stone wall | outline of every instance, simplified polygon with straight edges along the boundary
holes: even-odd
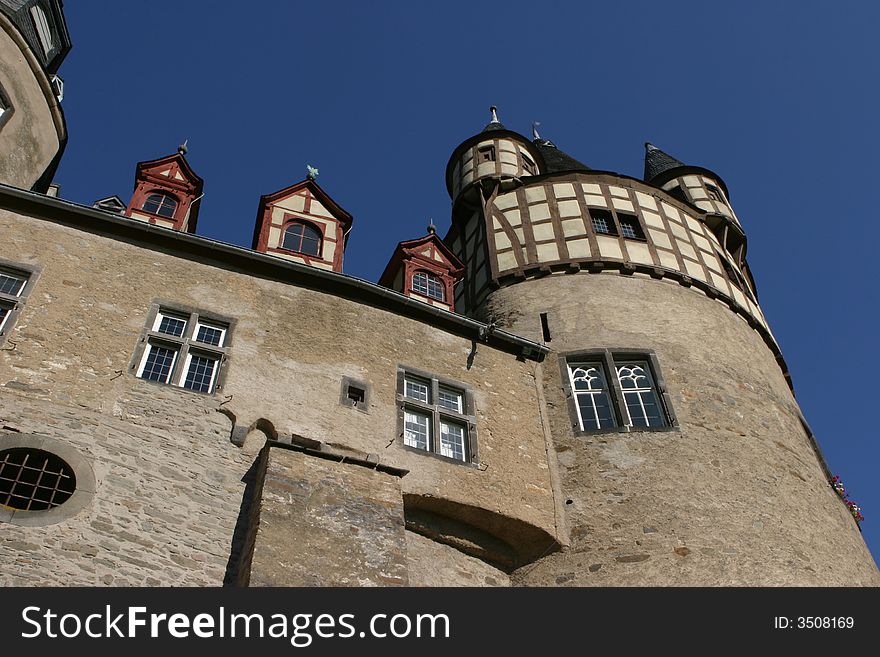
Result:
[[[0,117],[0,182],[28,189],[39,179],[55,157],[64,134],[61,116],[45,75],[29,50],[16,28],[4,16],[0,14],[0,80],[8,107]]]
[[[759,335],[725,305],[671,281],[658,281],[647,277],[581,273],[550,276],[503,288],[490,297],[488,310],[510,330],[532,339],[541,335],[540,313],[547,312],[553,348],[561,353],[590,349],[634,349],[655,351],[680,428],[670,431],[606,432],[576,436],[564,391],[566,372],[550,357],[540,367],[559,469],[570,548],[513,573],[513,582],[529,585],[878,585],[880,577],[853,518],[832,489],[801,423],[797,404],[773,355]]]
[[[408,584],[407,554],[402,499],[398,475],[334,459],[327,459],[277,447],[270,450],[260,504],[260,518],[250,575],[250,586],[404,586]]]
[[[93,506],[60,526],[3,530],[13,543],[0,548],[3,558],[21,559],[19,547],[31,554],[29,564],[7,583],[152,584],[216,584],[246,582],[247,546],[252,544],[242,498],[253,494],[253,474],[260,444],[241,450],[230,442],[233,426],[241,433],[257,427],[269,437],[304,442],[410,471],[400,483],[403,493],[454,502],[450,509],[480,507],[497,522],[506,518],[555,536],[555,512],[535,377],[535,363],[419,321],[361,303],[236,270],[218,261],[198,262],[161,249],[0,210],[0,259],[38,268],[29,294],[0,351],[0,390],[4,411],[21,429],[71,442],[91,459],[98,484]],[[167,307],[193,308],[232,319],[223,388],[212,396],[136,378],[136,357],[151,305]],[[404,447],[398,427],[397,372],[401,365],[460,383],[473,391],[479,463],[461,463]],[[340,403],[343,376],[368,384],[372,393],[364,410]],[[57,552],[62,544],[87,548]]]

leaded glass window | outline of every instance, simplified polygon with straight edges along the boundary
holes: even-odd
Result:
[[[11,327],[29,289],[30,273],[10,268],[8,269],[0,269],[0,341],[1,343]]]
[[[173,218],[175,212],[178,204],[177,200],[168,194],[160,193],[149,194],[141,208],[147,212],[169,218]]]
[[[598,234],[618,235],[613,216],[609,211],[590,208],[589,212],[591,217],[591,221],[594,231]]]
[[[405,424],[404,443],[409,446],[425,450],[430,449],[430,418],[428,415],[407,410],[405,413]]]
[[[633,361],[620,364],[616,364],[617,377],[621,387],[628,417],[627,425],[637,427],[655,427],[666,426],[663,417],[657,398],[649,367],[646,361]]]
[[[160,308],[156,313],[145,338],[145,346],[139,362],[137,376],[143,379],[176,386],[203,393],[213,393],[217,387],[218,377],[225,355],[229,325],[211,320],[204,320],[199,313],[185,313],[175,309]]]
[[[27,278],[16,276],[8,273],[0,272],[0,293],[18,297],[24,287]]]
[[[168,383],[170,378],[171,370],[177,355],[177,350],[173,348],[164,347],[156,345],[150,345],[145,358],[143,366],[141,370],[140,377],[147,380],[156,381],[163,383]]]
[[[618,217],[620,226],[621,234],[624,238],[644,240],[645,237],[637,217],[618,213]]]
[[[574,426],[581,431],[657,429],[675,424],[669,412],[668,402],[656,377],[658,367],[655,357],[649,352],[615,352],[604,350],[591,352],[563,360],[568,376],[568,386],[571,396],[570,406]]]
[[[196,355],[191,353],[189,357],[189,363],[183,385],[183,387],[201,392],[210,392],[214,377],[217,361],[217,357],[206,355]]]
[[[457,461],[464,462],[473,462],[476,457],[475,413],[472,396],[468,389],[453,382],[439,379],[429,374],[399,370],[398,400],[401,411],[399,430],[405,446]]]
[[[611,404],[608,386],[603,365],[598,363],[581,363],[568,366],[572,389],[576,398],[581,430],[595,430],[616,427],[616,420]]]
[[[321,234],[314,226],[301,222],[293,222],[286,228],[282,244],[282,248],[308,255],[320,256]]]
[[[412,280],[412,291],[443,302],[445,298],[445,287],[441,277],[424,271],[419,271],[414,274]]]

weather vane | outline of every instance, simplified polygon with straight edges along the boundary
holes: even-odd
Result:
[[[315,180],[319,173],[319,169],[307,164],[308,179]]]

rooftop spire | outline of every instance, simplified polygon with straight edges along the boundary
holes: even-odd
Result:
[[[497,130],[506,130],[506,128],[499,120],[497,114],[497,107],[493,105],[489,108],[491,116],[491,120],[485,127],[482,132]]]
[[[185,139],[183,143],[178,146],[177,151],[180,155],[185,155],[188,151],[188,139]]]
[[[533,140],[537,141],[541,139],[537,129],[540,124],[539,122],[533,122],[532,124]]]
[[[645,142],[645,149],[646,147],[644,178],[645,182],[650,182],[655,178],[666,171],[676,168],[685,166],[685,164],[666,153],[649,142]]]

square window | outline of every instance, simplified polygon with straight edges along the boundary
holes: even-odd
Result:
[[[596,234],[601,234],[616,235],[618,234],[612,214],[608,211],[590,208],[589,211],[593,228]]]
[[[178,349],[151,344],[145,352],[143,362],[138,376],[143,379],[165,383],[169,382],[170,377],[173,365],[178,353]]]
[[[466,461],[466,435],[467,431],[465,426],[457,423],[441,420],[440,425],[440,455],[460,461]]]
[[[400,369],[398,373],[399,434],[403,437],[403,445],[454,461],[467,463],[476,462],[475,412],[472,395],[467,387],[420,372]]]
[[[199,322],[196,326],[196,334],[195,341],[205,344],[222,347],[225,336],[225,329],[221,327]]]
[[[452,410],[459,413],[463,413],[463,396],[461,391],[456,390],[444,387],[439,387],[438,392],[438,405],[449,410]]]
[[[0,294],[4,294],[17,297],[21,294],[27,279],[26,277],[17,276],[10,273],[0,272]]]
[[[724,202],[724,197],[720,189],[710,184],[706,184],[707,193],[709,198],[713,201]]]
[[[136,376],[142,379],[179,387],[198,392],[212,394],[218,387],[218,380],[226,354],[226,347],[229,325],[214,321],[203,320],[199,312],[187,312],[163,307],[157,309],[142,341],[143,350],[138,357]]]
[[[218,360],[216,356],[195,354],[190,352],[186,369],[186,375],[183,383],[183,387],[201,392],[210,392],[212,388],[213,383],[216,372]]]
[[[153,330],[157,332],[162,333],[176,337],[182,337],[186,328],[187,320],[184,318],[168,314],[164,312],[158,312],[156,318]]]
[[[407,410],[405,413],[405,420],[404,443],[409,446],[419,449],[430,450],[430,433],[431,419],[429,415]]]
[[[492,161],[496,161],[496,152],[494,146],[485,146],[478,149],[477,161],[478,163]]]
[[[408,377],[405,380],[405,396],[425,403],[430,403],[430,382]]]
[[[675,423],[668,412],[668,403],[655,375],[660,370],[652,353],[588,352],[589,360],[576,356],[561,359],[567,373],[570,408],[575,428],[582,432],[609,430],[637,430],[665,428]]]
[[[624,238],[644,240],[645,236],[638,219],[636,216],[618,213],[618,218],[620,226],[621,234]]]

